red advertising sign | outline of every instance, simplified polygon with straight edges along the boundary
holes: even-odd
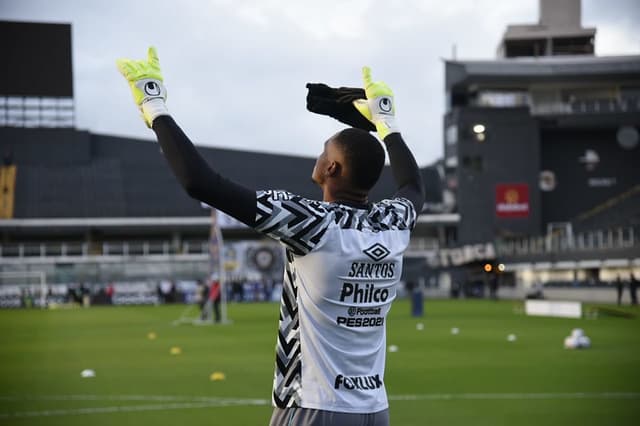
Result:
[[[519,218],[528,217],[529,213],[529,193],[528,184],[496,184],[496,216],[503,218]]]

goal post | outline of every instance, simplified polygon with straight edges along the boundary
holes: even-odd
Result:
[[[46,273],[43,271],[0,271],[0,308],[38,307],[43,308],[47,307],[48,286],[46,279]]]

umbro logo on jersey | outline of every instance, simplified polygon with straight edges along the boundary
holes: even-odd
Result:
[[[370,258],[375,261],[379,261],[383,259],[389,255],[390,251],[386,247],[379,243],[375,243],[375,244],[364,250],[363,253],[367,255]]]

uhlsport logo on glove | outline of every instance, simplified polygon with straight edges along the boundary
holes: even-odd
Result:
[[[383,113],[390,113],[392,110],[393,106],[392,101],[389,97],[384,97],[379,100],[379,104],[380,112]]]
[[[150,96],[159,96],[161,92],[161,90],[160,85],[153,81],[150,81],[145,84],[144,89],[145,93]]]

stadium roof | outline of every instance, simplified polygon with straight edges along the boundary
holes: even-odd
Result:
[[[4,156],[5,164],[11,162],[17,166],[14,219],[55,218],[158,218],[209,216],[209,212],[197,201],[189,197],[174,178],[157,144],[147,141],[95,134],[69,129],[42,129],[0,128],[0,154]],[[319,189],[309,179],[316,159],[310,158],[213,148],[198,147],[203,157],[223,175],[248,187],[258,189],[283,189],[303,196],[318,199],[321,195]],[[394,191],[393,179],[387,166],[381,179],[372,192],[371,199],[376,200],[391,196]],[[439,197],[439,180],[437,172],[428,169],[424,175],[431,199]]]
[[[518,24],[514,25],[508,25],[502,40],[516,40],[514,39],[529,40],[547,37],[591,37],[595,36],[596,30],[595,28],[568,28],[564,27],[558,28],[551,28],[545,25],[535,24]]]
[[[527,83],[557,81],[565,81],[569,79],[579,78],[593,80],[619,80],[628,79],[638,81],[640,73],[640,55],[599,57],[587,55],[515,58],[492,60],[472,60],[468,61],[446,60],[446,85],[447,91],[455,86],[486,82],[506,83],[511,82],[523,82]]]

